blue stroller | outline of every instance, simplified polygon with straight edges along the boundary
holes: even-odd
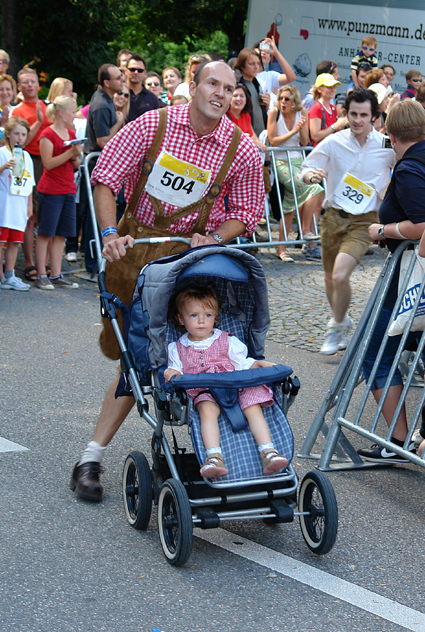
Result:
[[[179,566],[188,561],[192,548],[193,525],[204,529],[216,528],[227,520],[262,519],[267,523],[291,522],[299,515],[302,534],[309,548],[316,554],[324,554],[330,551],[336,540],[338,520],[337,506],[333,488],[326,476],[318,471],[308,472],[298,490],[298,478],[291,464],[293,453],[293,436],[285,415],[300,388],[298,378],[291,377],[292,369],[284,365],[218,374],[209,373],[180,375],[166,384],[163,373],[168,363],[167,352],[169,343],[178,339],[181,335],[167,317],[169,300],[187,285],[212,283],[221,305],[219,328],[243,340],[251,357],[262,360],[269,319],[267,286],[262,267],[254,257],[242,250],[213,245],[196,248],[149,263],[141,270],[130,310],[117,297],[106,292],[103,270],[99,276],[103,317],[110,318],[120,346],[122,373],[117,395],[131,394],[135,397],[139,413],[152,427],[152,469],[142,451],[132,451],[126,458],[123,473],[123,497],[127,520],[136,529],[147,530],[153,502],[157,505],[159,537],[167,562]],[[274,405],[263,409],[275,448],[288,459],[289,467],[273,475],[263,476],[261,460],[256,444],[237,401],[238,388],[266,384],[274,391]],[[199,417],[185,389],[207,388],[217,400],[222,411],[219,419],[220,443],[229,473],[219,479],[203,479],[198,471],[206,456],[201,436]],[[178,447],[173,427],[187,425],[194,451]],[[126,334],[122,336],[116,320],[116,307],[123,308]],[[155,418],[149,413],[146,395],[153,397]],[[174,444],[171,448],[166,435],[166,426],[170,426]]]

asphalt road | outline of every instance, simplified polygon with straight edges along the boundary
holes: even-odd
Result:
[[[215,629],[225,632],[289,631],[338,632],[394,632],[407,629],[425,631],[425,609],[423,585],[424,471],[416,466],[329,473],[339,506],[339,536],[333,551],[319,558],[306,547],[298,523],[272,526],[249,521],[226,524],[218,532],[196,532],[192,556],[184,568],[175,569],[165,561],[158,538],[156,507],[147,532],[137,532],[126,523],[122,502],[121,475],[125,457],[131,449],[140,449],[149,457],[150,428],[133,412],[112,442],[105,457],[104,501],[96,506],[78,501],[68,487],[72,466],[91,437],[104,393],[116,373],[115,363],[107,361],[98,350],[99,312],[96,287],[83,281],[79,290],[44,292],[32,288],[28,293],[2,292],[0,296],[1,351],[0,356],[0,437],[28,449],[24,451],[0,451],[0,573],[0,632],[151,632],[154,627],[165,632],[202,632]],[[312,284],[306,284],[307,266],[291,264],[285,268],[271,255],[260,255],[269,279],[272,318],[278,323],[283,306],[293,306],[294,297],[287,287],[296,283],[304,288],[298,299],[315,324],[285,332],[285,324],[273,329],[267,343],[267,358],[292,366],[303,387],[289,415],[297,450],[330,384],[341,355],[325,358],[316,353],[328,314],[325,308],[321,317],[312,310],[320,297],[320,266],[309,266]],[[300,478],[316,463],[295,457],[294,465]],[[313,332],[316,348],[304,348],[305,330]],[[379,253],[369,265],[377,274],[383,259]],[[360,303],[369,289],[359,282]],[[181,442],[187,441],[186,429],[178,430]],[[360,439],[353,438],[355,447],[361,445]]]

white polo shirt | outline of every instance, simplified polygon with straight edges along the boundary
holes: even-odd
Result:
[[[362,183],[373,188],[377,195],[371,196],[369,205],[361,204],[362,214],[374,211],[378,211],[390,179],[390,172],[396,161],[395,151],[384,147],[385,137],[373,128],[362,146],[349,128],[328,136],[322,140],[306,158],[302,166],[302,179],[307,172],[321,167],[328,174],[327,181],[326,196],[323,204],[324,208],[338,208],[351,213],[353,208],[350,199],[344,204],[344,199],[341,195],[342,185],[348,174]],[[346,188],[344,184],[344,193]]]

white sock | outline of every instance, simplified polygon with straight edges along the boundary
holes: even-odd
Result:
[[[101,463],[103,459],[103,451],[107,448],[101,446],[97,442],[91,441],[87,446],[85,450],[79,463],[79,465],[89,462],[96,462]]]
[[[211,454],[215,454],[217,453],[222,454],[222,451],[220,447],[214,447],[209,449],[206,451],[206,455],[208,458]]]
[[[257,447],[260,453],[260,454],[265,450],[267,449],[268,450],[274,449],[274,446],[272,442],[268,442]]]

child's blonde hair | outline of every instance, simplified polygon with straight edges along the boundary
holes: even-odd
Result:
[[[53,103],[49,104],[46,109],[46,115],[50,120],[54,122],[56,118],[56,113],[59,111],[65,111],[72,107],[76,107],[76,101],[72,97],[61,95],[55,98]]]
[[[65,87],[68,83],[72,85],[72,81],[66,78],[60,77],[55,78],[50,86],[49,92],[47,98],[50,102],[54,102],[57,96],[62,96]]]
[[[371,35],[366,35],[362,40],[362,45],[375,46],[375,48],[377,47],[378,43],[375,37]]]
[[[4,127],[5,134],[6,138],[8,138],[10,133],[17,125],[21,125],[22,126],[26,129],[28,134],[29,134],[30,130],[30,126],[28,122],[28,121],[23,118],[19,117],[11,117],[7,122]]]

